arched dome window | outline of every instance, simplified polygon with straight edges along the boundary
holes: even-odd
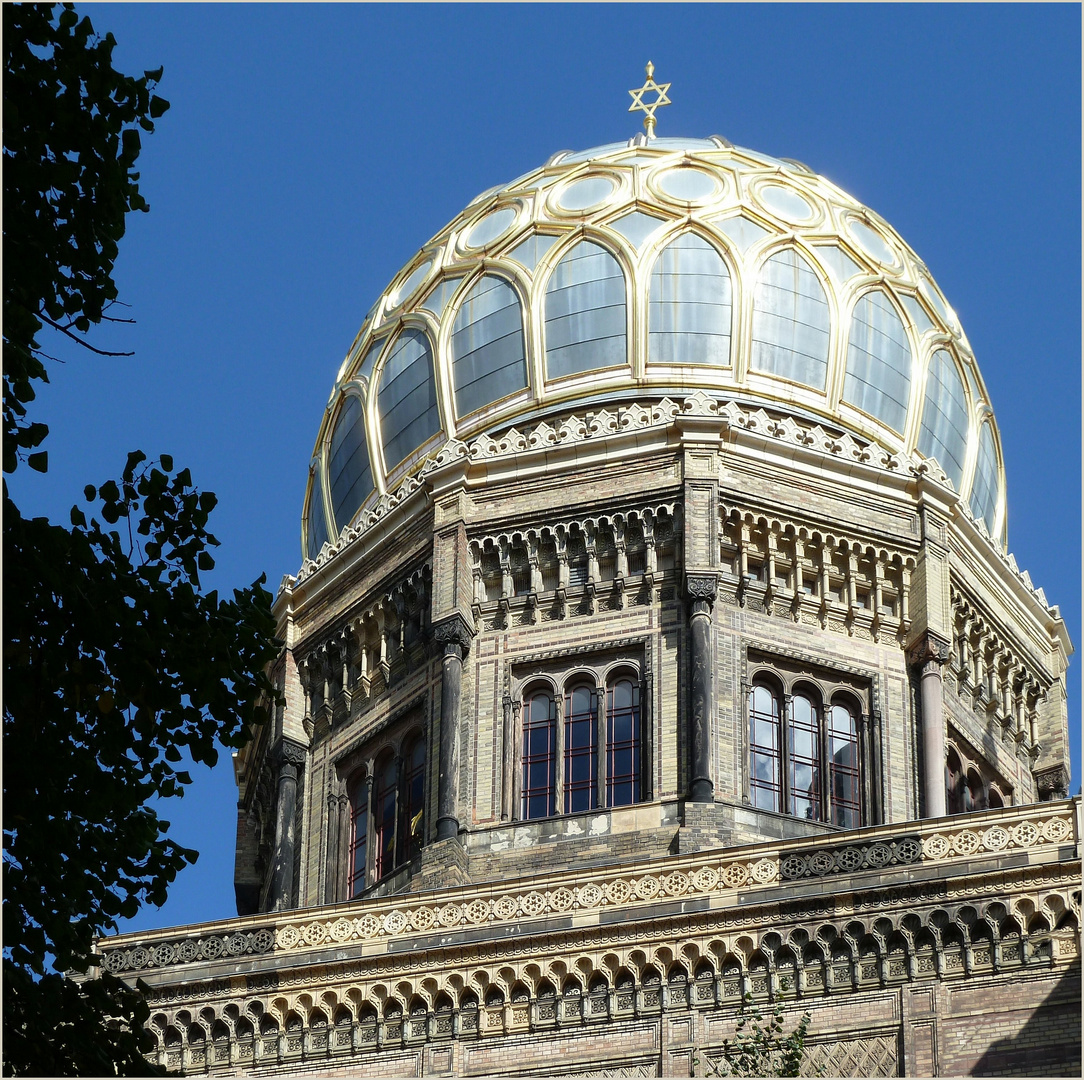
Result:
[[[656,259],[651,278],[649,317],[649,362],[659,364],[704,364],[728,366],[730,362],[730,341],[732,310],[731,279],[725,263],[716,250],[701,237],[693,233],[683,233],[670,243]]]
[[[326,522],[324,512],[320,480],[320,472],[318,468],[311,474],[309,497],[306,514],[306,545],[308,558],[315,559],[328,539]]]
[[[873,291],[861,297],[854,308],[849,335],[846,375],[842,399],[875,417],[897,432],[903,433],[910,387],[912,359],[910,347],[903,324],[896,310],[883,292]]]
[[[510,284],[498,277],[488,274],[481,277],[470,290],[457,313],[451,338],[452,368],[457,416],[463,416],[527,387],[527,378],[521,305],[518,296]]]
[[[611,254],[593,242],[582,240],[566,253],[554,269],[547,285],[545,308],[546,362],[547,376],[552,379],[596,369],[625,365],[627,361],[625,282],[621,267]]]
[[[984,521],[989,532],[993,533],[998,491],[997,457],[991,425],[988,420],[982,427],[979,441],[978,454],[969,505],[973,516]]]
[[[366,497],[373,489],[372,473],[366,441],[361,402],[357,396],[351,395],[345,398],[333,431],[329,451],[329,469],[332,504],[335,527],[338,532],[350,522]]]
[[[761,269],[755,292],[750,365],[753,370],[774,374],[823,391],[826,383],[829,347],[830,315],[827,298],[820,280],[806,259],[793,249],[785,249],[769,258]]]
[[[968,430],[968,413],[964,387],[953,359],[947,351],[939,350],[931,358],[927,380],[921,427],[917,447],[924,456],[936,458],[958,492],[961,488]]]
[[[384,362],[380,378],[377,404],[383,441],[385,467],[390,471],[418,447],[441,430],[436,400],[431,347],[427,336],[417,329],[409,328],[401,333]]]

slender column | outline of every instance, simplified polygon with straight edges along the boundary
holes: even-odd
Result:
[[[947,644],[927,634],[912,653],[912,663],[920,668],[920,700],[923,749],[922,760],[923,791],[926,817],[934,818],[946,815],[944,723],[942,692],[942,665],[947,662],[949,651]]]
[[[269,900],[269,910],[285,910],[296,906],[293,894],[293,873],[295,857],[295,827],[298,773],[305,758],[305,750],[303,746],[283,737],[274,753],[278,766],[274,854]]]
[[[457,836],[460,826],[458,815],[459,755],[459,720],[463,659],[469,647],[473,632],[461,615],[457,615],[440,623],[433,628],[435,641],[443,645],[439,750],[439,766],[437,820],[437,841]]]
[[[715,574],[686,574],[686,588],[690,611],[690,716],[689,797],[694,801],[713,802],[713,784],[711,778],[711,728],[713,667],[711,655],[711,613],[717,591],[717,578]]]

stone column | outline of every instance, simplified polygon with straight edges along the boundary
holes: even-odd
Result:
[[[689,602],[690,624],[689,628],[690,648],[689,679],[690,687],[689,798],[695,802],[713,802],[713,784],[711,778],[711,733],[713,666],[711,652],[711,614],[717,591],[717,576],[713,574],[690,574],[686,575],[686,592]]]
[[[457,836],[460,826],[458,814],[459,750],[459,719],[463,661],[474,633],[462,616],[456,615],[433,626],[434,639],[443,646],[439,743],[439,760],[436,840],[441,840]]]
[[[911,662],[919,668],[920,684],[920,712],[922,736],[922,770],[925,817],[934,818],[946,815],[944,720],[942,694],[942,665],[948,662],[949,645],[928,632],[912,651]]]
[[[293,876],[296,842],[295,831],[298,773],[305,760],[305,748],[300,744],[283,737],[275,749],[273,758],[277,765],[277,788],[274,854],[268,907],[273,911],[290,909],[297,905],[293,894]]]

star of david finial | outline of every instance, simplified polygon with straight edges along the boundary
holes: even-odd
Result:
[[[645,68],[647,79],[643,86],[636,90],[629,90],[633,102],[628,111],[641,111],[645,113],[644,126],[648,138],[654,138],[656,121],[655,112],[657,108],[671,103],[667,93],[672,83],[659,84],[653,79],[654,67],[653,63],[649,61]],[[644,94],[653,91],[657,93],[656,99],[652,102],[646,102],[642,99]]]

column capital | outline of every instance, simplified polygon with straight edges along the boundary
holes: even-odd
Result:
[[[685,593],[691,604],[691,616],[702,614],[709,617],[717,595],[718,585],[718,577],[715,572],[697,573],[686,572],[685,577]]]
[[[932,631],[927,631],[916,640],[907,651],[908,664],[926,669],[932,664],[936,666],[937,670],[948,662],[950,653],[950,645],[948,641]]]
[[[285,765],[300,766],[304,764],[307,753],[307,749],[304,744],[283,736],[277,742],[273,747],[269,756],[272,762],[279,767]]]
[[[451,647],[461,649],[460,656],[465,655],[468,651],[476,630],[462,615],[458,613],[433,625],[432,630],[434,640],[445,647],[446,653]]]

